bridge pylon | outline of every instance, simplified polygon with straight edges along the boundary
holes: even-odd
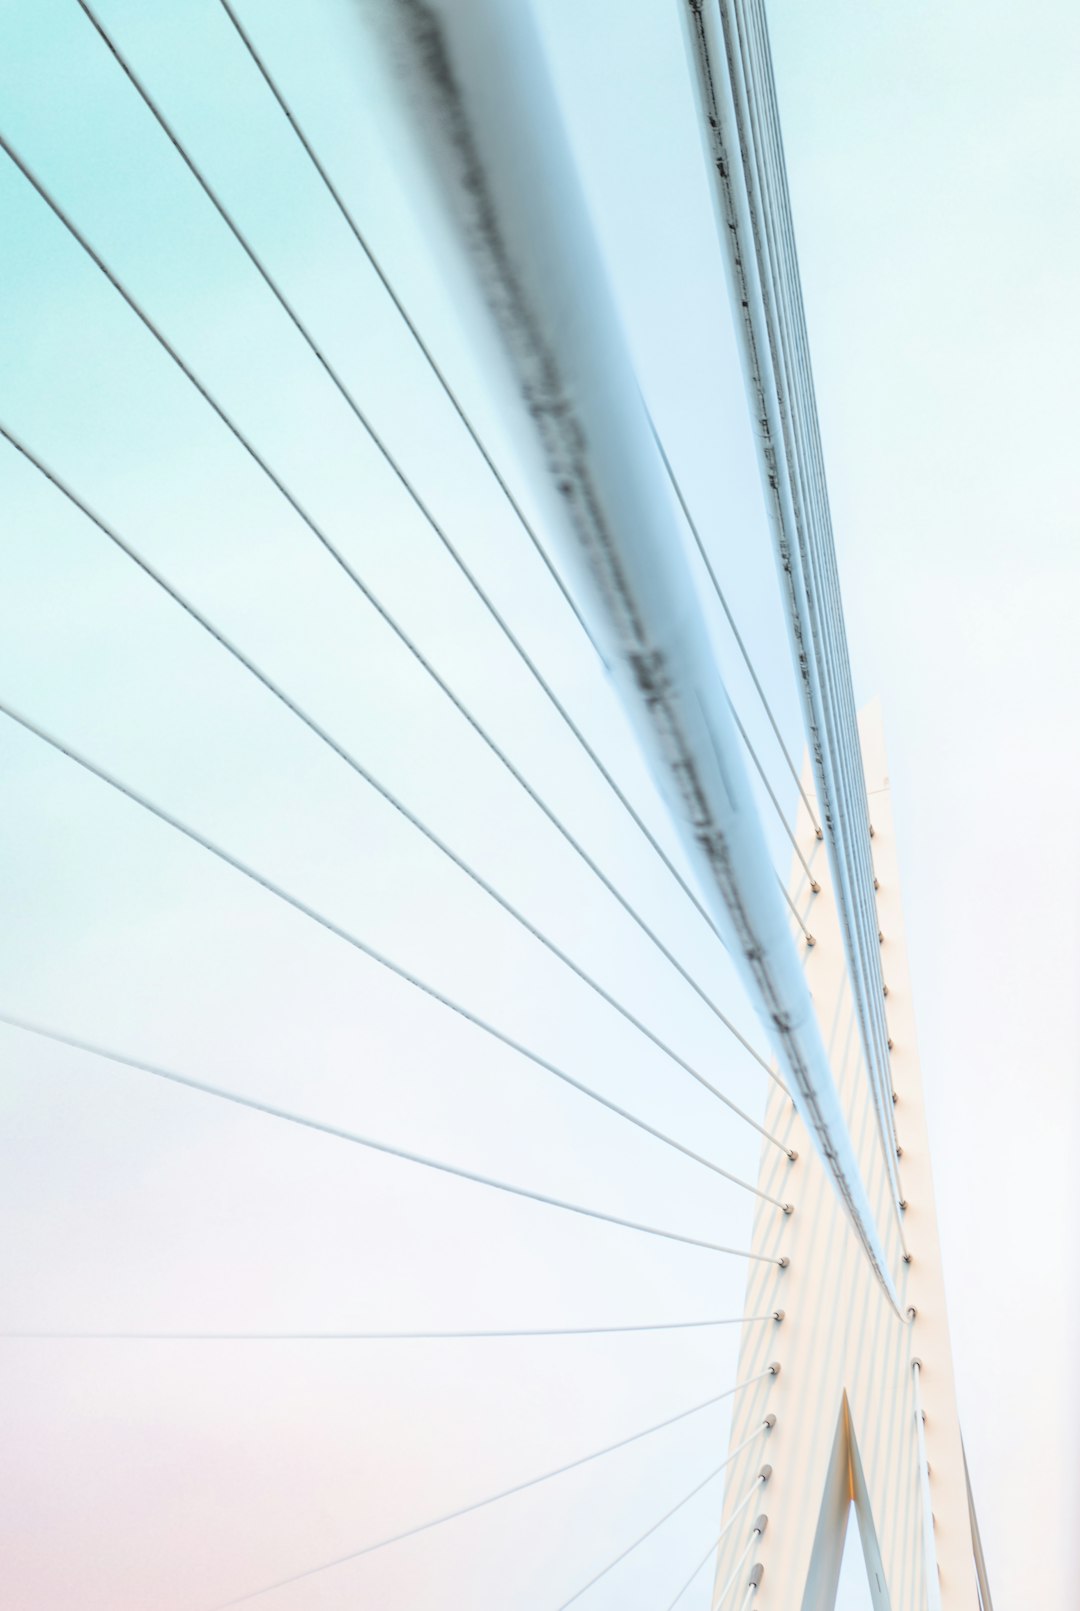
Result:
[[[767,1447],[772,1472],[760,1502],[769,1524],[756,1540],[744,1573],[713,1611],[727,1611],[749,1598],[756,1611],[832,1611],[851,1511],[859,1526],[874,1611],[979,1611],[980,1598],[948,1327],[921,1071],[903,923],[895,830],[880,709],[875,704],[861,714],[860,730],[870,814],[902,1193],[904,1258],[898,1230],[892,1241],[905,1320],[894,1314],[845,1219],[825,1169],[805,1136],[794,1106],[779,1088],[770,1093],[766,1124],[799,1151],[794,1171],[773,1147],[764,1148],[758,1183],[773,1195],[780,1189],[797,1204],[790,1218],[759,1212],[754,1228],[754,1250],[788,1255],[789,1267],[754,1263],[748,1278],[745,1313],[783,1312],[772,1328],[746,1325],[741,1342],[739,1380],[778,1362],[782,1372],[768,1390],[768,1408],[778,1416]],[[826,858],[803,806],[796,831],[822,889],[815,896],[797,860],[789,890],[817,943],[805,950],[806,975],[860,1161],[882,1226],[893,1216],[889,1182],[845,968],[841,932]],[[727,1584],[747,1540],[749,1521],[726,1534],[716,1562],[716,1593]],[[760,1449],[733,1460],[726,1487],[725,1518],[754,1477]],[[734,1449],[760,1419],[764,1399],[746,1394],[732,1417],[730,1440]],[[751,1591],[751,1568],[762,1565],[758,1586]]]

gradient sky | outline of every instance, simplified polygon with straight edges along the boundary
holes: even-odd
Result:
[[[1003,5],[780,1],[769,8],[857,693],[882,696],[888,734],[962,1414],[997,1605],[1067,1604],[1071,1297],[1066,1152],[1075,1118],[1077,554],[1066,358],[1075,349],[1077,20],[1063,0],[1037,0],[1021,32]],[[4,1343],[3,1602],[19,1611],[195,1611],[602,1446],[717,1392],[733,1379],[737,1330],[493,1343]],[[0,1029],[6,1329],[358,1329],[586,1325],[738,1314],[745,1271],[738,1262],[570,1219],[216,1104]],[[749,1240],[751,1202],[498,1048],[13,729],[1,728],[4,1009],[412,1148],[734,1245]],[[761,1075],[557,838],[393,641],[7,161],[0,160],[3,418],[500,888],[755,1113]],[[374,943],[661,1126],[753,1178],[758,1141],[556,966],[283,712],[10,449],[0,452],[0,694]],[[541,791],[756,1043],[756,1029],[722,956],[527,679],[71,0],[0,4],[0,125]],[[539,17],[642,384],[787,735],[802,741],[675,8],[538,0]],[[580,635],[212,0],[102,0],[102,14],[470,562],[666,845],[672,844],[625,725]],[[282,1611],[456,1603],[553,1607],[717,1464],[727,1417],[716,1410],[539,1489],[265,1601]],[[243,12],[371,242],[528,507],[528,485],[413,195],[410,163],[354,0],[248,0]],[[710,1488],[589,1596],[592,1608],[662,1604],[705,1548],[720,1511]],[[785,804],[789,787],[718,615],[716,652]]]

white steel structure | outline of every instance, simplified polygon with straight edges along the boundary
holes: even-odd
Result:
[[[911,1259],[903,1279],[904,1320],[884,1310],[814,1160],[801,1181],[799,1210],[782,1233],[792,1263],[781,1284],[754,1271],[747,1282],[747,1312],[770,1302],[787,1306],[784,1322],[772,1338],[745,1332],[739,1374],[749,1374],[768,1352],[784,1369],[770,1402],[779,1420],[770,1444],[769,1531],[757,1553],[766,1570],[759,1603],[812,1610],[831,1606],[852,1504],[858,1521],[875,1611],[975,1611],[992,1603],[976,1551],[956,1404],[911,989],[906,955],[892,811],[881,717],[875,707],[860,724],[868,797],[873,816],[877,906],[892,1048],[890,1059],[907,1200],[903,1215]],[[888,1190],[875,1140],[874,1110],[865,1083],[850,988],[840,963],[840,917],[825,870],[823,892],[814,902],[815,947],[806,954],[806,970],[866,1172],[882,1202]],[[743,1436],[758,1406],[746,1401],[736,1411],[731,1437]],[[775,1227],[760,1217],[754,1244],[763,1249],[776,1245]],[[769,1119],[784,1127],[784,1098],[770,1096]],[[732,1495],[749,1472],[745,1455],[735,1462]],[[763,1157],[760,1184],[776,1180],[773,1160]],[[718,1572],[730,1570],[731,1546],[724,1541]],[[800,825],[802,842],[812,844],[813,829],[804,815]],[[799,1121],[789,1113],[786,1133],[799,1140]]]
[[[674,498],[622,345],[528,9],[502,0],[373,0],[446,208],[528,425],[579,606],[615,678],[696,868],[713,920],[741,968],[787,1085],[770,1096],[767,1127],[808,1160],[794,1219],[759,1215],[745,1312],[784,1314],[782,1342],[755,1325],[747,1329],[738,1379],[758,1385],[740,1398],[732,1429],[725,1527],[718,1553],[713,1611],[749,1606],[828,1611],[835,1597],[849,1507],[856,1509],[876,1611],[989,1611],[957,1418],[880,722],[872,721],[865,770],[853,699],[765,23],[760,0],[686,0],[683,9],[742,352],[783,587],[829,869],[812,860],[821,830],[803,810],[791,902],[807,899],[807,865],[815,887],[813,948],[799,954],[772,884],[735,732],[677,542]],[[770,1419],[767,1513],[736,1527],[762,1455],[753,1433]],[[758,1184],[773,1201],[785,1191],[785,1162],[767,1147]]]

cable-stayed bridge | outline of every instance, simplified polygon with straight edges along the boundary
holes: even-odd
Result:
[[[487,846],[445,824],[424,753],[403,780],[252,642],[241,611],[225,613],[112,509],[16,417],[0,427],[19,469],[260,700],[392,816],[405,835],[537,958],[522,1029],[493,988],[479,999],[433,958],[405,902],[380,932],[309,885],[110,756],[75,727],[4,691],[0,709],[22,749],[142,820],[390,983],[400,1012],[429,1011],[514,1072],[551,1083],[617,1130],[724,1184],[754,1213],[696,1222],[559,1185],[436,1147],[321,1114],[316,1104],[143,1051],[117,1028],[108,1038],[4,1001],[12,1044],[37,1043],[239,1110],[480,1190],[490,1215],[507,1201],[659,1247],[712,1254],[746,1272],[742,1314],[601,1324],[400,1326],[391,1316],[343,1330],[12,1326],[11,1342],[468,1342],[731,1328],[740,1338],[736,1373],[702,1400],[441,1509],[415,1508],[384,1529],[358,1526],[355,1543],[229,1584],[218,1605],[369,1603],[346,1575],[361,1563],[605,1461],[723,1403],[728,1435],[646,1527],[587,1569],[562,1603],[661,1603],[635,1585],[636,1550],[661,1543],[674,1515],[704,1495],[715,1517],[698,1557],[666,1570],[670,1605],[832,1607],[853,1507],[876,1611],[991,1607],[956,1409],[881,725],[875,712],[857,721],[764,12],[750,0],[683,3],[688,98],[706,160],[700,207],[714,218],[776,570],[782,632],[752,651],[724,590],[725,553],[743,543],[716,485],[712,542],[674,467],[679,455],[646,406],[531,9],[505,0],[368,0],[357,40],[389,87],[417,154],[415,203],[437,272],[451,284],[529,478],[520,489],[438,360],[260,46],[258,17],[221,0],[219,21],[257,93],[415,348],[420,367],[498,493],[504,542],[527,547],[537,579],[628,730],[618,765],[536,648],[520,603],[511,612],[429,494],[423,472],[400,456],[313,314],[241,219],[102,5],[75,0],[91,48],[148,141],[158,142],[264,309],[280,320],[433,547],[432,573],[485,645],[496,642],[510,715],[485,716],[411,609],[406,576],[390,597],[315,481],[283,460],[194,349],[81,220],[79,206],[18,141],[0,129],[10,179],[49,226],[50,250],[73,255],[253,480],[267,505],[381,633],[379,650],[439,704],[485,794],[507,791],[541,828],[555,879],[581,879],[633,935],[620,978],[579,931],[529,901],[509,860],[493,871]],[[620,859],[664,881],[661,907],[615,873],[602,835],[559,802],[561,791],[522,760],[512,717],[521,686],[620,823]],[[716,1153],[710,1134],[658,1116],[618,1067],[628,1043],[668,1082],[688,1082],[760,1151],[755,1173]],[[545,980],[567,974],[613,1037],[605,1076],[545,1032]],[[681,1012],[692,1012],[733,1046],[741,1067],[732,1078],[681,1034]],[[804,768],[765,689],[784,665],[802,721]],[[714,619],[726,624],[753,716],[716,652]],[[303,595],[280,591],[271,605],[303,613]]]

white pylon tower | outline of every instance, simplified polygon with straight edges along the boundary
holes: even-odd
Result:
[[[852,1507],[859,1527],[874,1611],[976,1611],[990,1602],[976,1569],[979,1547],[968,1491],[956,1400],[912,994],[904,936],[896,843],[880,709],[864,711],[860,727],[873,837],[872,844],[891,1055],[905,1238],[910,1257],[901,1286],[906,1319],[892,1312],[841,1212],[825,1170],[805,1137],[793,1106],[779,1089],[771,1093],[766,1123],[800,1152],[797,1187],[781,1155],[762,1157],[758,1183],[767,1191],[783,1187],[798,1203],[788,1219],[757,1215],[754,1250],[787,1253],[788,1269],[754,1264],[747,1281],[746,1314],[783,1311],[783,1320],[764,1333],[760,1325],[744,1328],[738,1376],[742,1380],[774,1361],[783,1367],[767,1401],[778,1420],[767,1441],[771,1475],[759,1502],[769,1525],[756,1539],[741,1574],[734,1568],[750,1537],[752,1518],[725,1534],[717,1559],[716,1594],[737,1577],[713,1611],[742,1606],[755,1564],[764,1567],[751,1601],[758,1611],[831,1611]],[[887,1182],[858,1039],[828,865],[804,809],[796,835],[811,857],[820,893],[813,896],[797,862],[791,891],[816,942],[805,951],[807,977],[862,1167],[880,1212],[888,1214]],[[734,1459],[726,1486],[725,1520],[760,1467],[760,1448]],[[733,1414],[731,1448],[761,1419],[762,1403],[746,1396]]]

